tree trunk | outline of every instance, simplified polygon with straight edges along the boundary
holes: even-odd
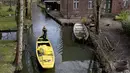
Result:
[[[0,9],[2,9],[2,2],[0,2]]]
[[[27,6],[28,8],[28,2],[29,1],[25,0],[25,18],[27,18],[28,11],[27,13],[28,9]]]
[[[0,41],[2,38],[2,33],[0,31]]]
[[[28,0],[28,19],[32,20],[31,19],[31,0]]]
[[[19,21],[19,14],[20,8],[19,10],[20,5],[20,2],[18,0],[17,3],[15,13],[15,20],[17,25],[17,29],[18,29],[19,25],[18,27]],[[15,58],[13,64],[16,65],[18,58],[18,51],[17,53],[18,49],[18,42],[16,48],[16,53]],[[17,31],[17,43],[18,41],[18,34],[19,32]]]
[[[26,18],[31,20],[31,1],[33,0],[25,0],[25,5],[26,9],[25,13],[26,17],[25,15]]]
[[[11,0],[10,1],[10,9],[12,7]]]
[[[100,8],[99,4],[99,0],[96,0],[96,34],[99,34],[99,16],[100,18],[99,13],[99,8]]]
[[[23,40],[23,22],[24,24],[23,19],[23,14],[24,8],[23,10],[24,4],[23,0],[18,0],[17,3],[18,1],[17,6],[18,6],[17,9],[18,9],[17,12],[19,14],[15,14],[18,15],[16,17],[18,18],[16,22],[17,22],[18,31],[17,34],[17,39],[18,39],[16,51],[15,61],[14,61],[16,66],[16,70],[19,70],[17,71],[22,70],[22,54]]]
[[[93,10],[94,12],[95,20],[94,23],[95,21],[96,34],[99,34],[99,25],[101,12],[104,1],[105,0],[93,0],[93,4],[94,6]]]

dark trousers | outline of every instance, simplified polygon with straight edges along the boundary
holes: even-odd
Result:
[[[47,34],[48,33],[44,32],[43,37],[43,39],[46,39]]]

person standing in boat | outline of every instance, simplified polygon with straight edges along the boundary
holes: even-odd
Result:
[[[45,26],[44,26],[42,30],[43,31],[43,35],[42,35],[45,40],[47,35],[47,30]]]

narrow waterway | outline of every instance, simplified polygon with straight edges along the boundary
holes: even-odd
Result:
[[[52,19],[50,18],[46,18],[45,14],[42,12],[41,11],[39,7],[38,8],[36,4],[33,4],[32,9],[32,21],[33,25],[31,29],[27,33],[28,39],[28,43],[29,47],[27,48],[23,54],[23,68],[24,66],[22,73],[88,73],[88,72],[90,61],[92,58],[92,52],[90,51],[88,46],[81,44],[75,42],[73,38],[72,29],[72,27],[62,27]],[[56,62],[55,63],[55,67],[52,69],[45,70],[45,69],[40,68],[36,58],[35,55],[35,47],[36,39],[42,34],[42,30],[43,26],[46,26],[47,30],[47,34],[48,38],[51,42],[54,49]]]
[[[16,40],[16,32],[2,32],[1,36],[1,40]]]

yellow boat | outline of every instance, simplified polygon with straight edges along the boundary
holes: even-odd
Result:
[[[45,68],[49,69],[47,68],[53,68],[54,67],[55,59],[53,48],[49,40],[48,39],[44,39],[41,37],[39,37],[36,42],[36,54],[38,61],[41,66],[41,67],[47,69]]]

